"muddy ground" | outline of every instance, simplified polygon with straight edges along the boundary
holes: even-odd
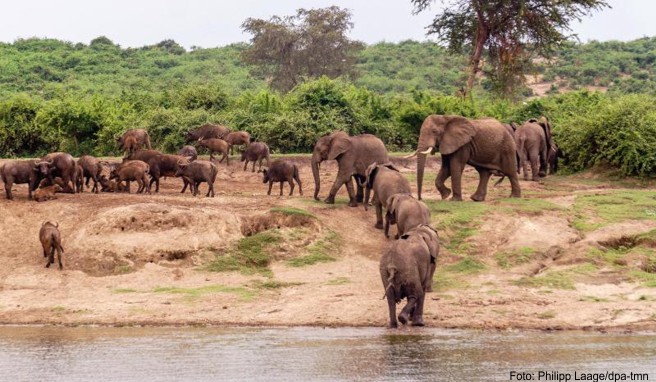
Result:
[[[278,196],[278,186],[269,197],[258,173],[244,172],[239,161],[219,165],[215,199],[179,193],[181,180],[170,178],[163,181],[160,194],[59,194],[59,199],[42,203],[27,201],[27,185],[14,186],[15,201],[0,200],[0,324],[200,325],[273,325],[386,326],[387,312],[377,261],[390,242],[374,226],[375,212],[346,206],[346,189],[341,189],[334,207],[311,199],[314,190],[308,155],[288,158],[300,165],[304,196]],[[468,328],[589,329],[655,330],[656,324],[656,191],[653,184],[629,180],[612,180],[606,174],[588,173],[566,176],[550,176],[540,182],[522,181],[523,199],[509,199],[509,181],[491,190],[485,203],[440,201],[432,183],[439,163],[432,158],[424,195],[443,243],[432,292],[426,300],[425,321],[431,327]],[[43,220],[58,221],[64,240],[64,270],[46,269],[37,234]],[[322,164],[322,194],[325,198],[336,173],[335,162]],[[394,161],[415,187],[415,162],[396,157]],[[477,182],[475,170],[467,169],[464,184],[468,195],[474,191]]]

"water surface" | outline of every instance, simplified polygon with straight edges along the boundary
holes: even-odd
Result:
[[[124,328],[0,327],[0,381],[220,381],[225,380],[256,381],[390,381],[394,380],[429,381],[509,380],[511,371],[533,373],[537,381],[539,370],[566,373],[597,373],[610,371],[620,373],[648,373],[649,380],[656,380],[656,334],[609,334],[578,332],[498,332],[432,329],[428,328],[394,331],[376,328]]]

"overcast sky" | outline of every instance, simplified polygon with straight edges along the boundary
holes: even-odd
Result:
[[[381,41],[396,42],[407,39],[426,40],[424,28],[429,24],[440,2],[435,2],[432,9],[415,16],[409,0],[192,0],[10,0],[3,2],[0,14],[0,41],[11,42],[19,38],[44,37],[87,43],[94,38],[103,35],[124,47],[137,47],[153,44],[166,39],[173,39],[187,48],[191,46],[214,47],[247,40],[251,37],[242,33],[240,25],[247,17],[268,18],[274,15],[291,15],[299,8],[316,8],[335,5],[352,10],[354,26],[350,37],[370,44]],[[630,40],[646,36],[656,36],[656,0],[608,0],[613,8],[604,10],[573,25],[573,32],[578,34],[581,41],[596,40]]]

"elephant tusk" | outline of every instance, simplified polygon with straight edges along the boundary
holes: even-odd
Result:
[[[426,155],[427,155],[431,153],[433,149],[433,147],[431,147],[426,150],[419,153]]]
[[[417,151],[416,149],[413,153],[403,157],[405,159],[407,159],[415,157],[417,155]]]

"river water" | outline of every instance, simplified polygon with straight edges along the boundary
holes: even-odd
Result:
[[[530,374],[534,380],[556,380],[558,374],[537,374],[541,371],[569,375],[574,381],[574,372],[580,373],[646,373],[641,380],[656,380],[656,334],[609,334],[582,332],[505,332],[414,328],[395,331],[377,328],[118,328],[0,327],[0,381],[276,381],[442,381],[511,380],[511,372]]]

